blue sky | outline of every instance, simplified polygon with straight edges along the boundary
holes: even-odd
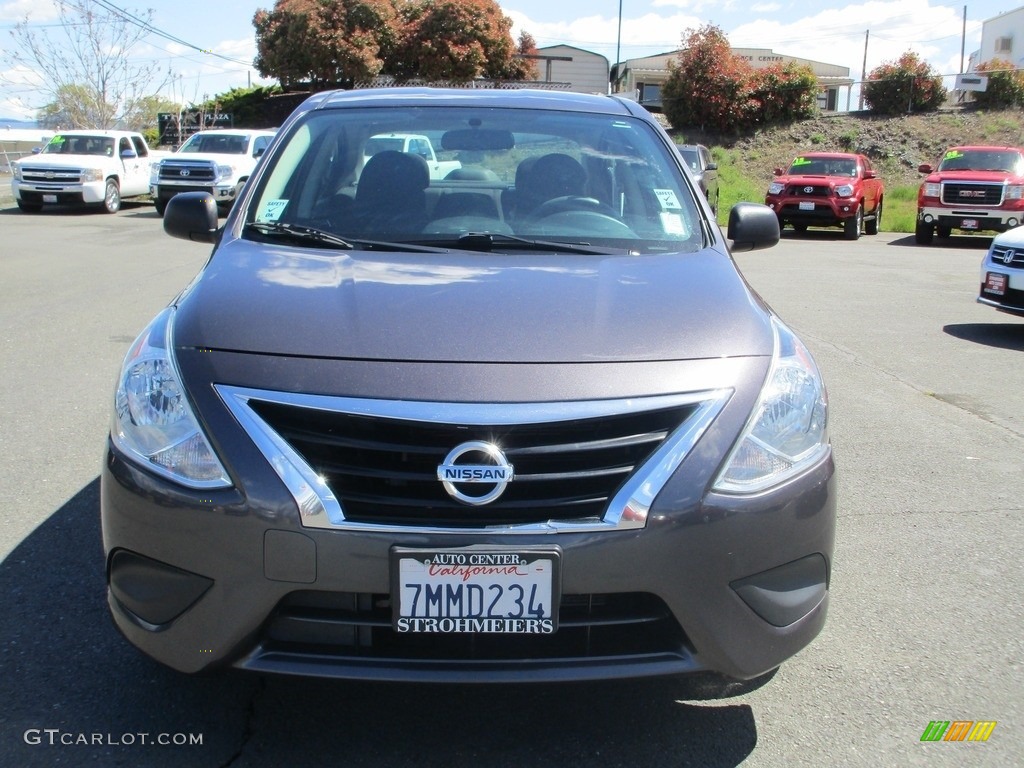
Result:
[[[753,0],[749,2],[692,0],[506,0],[498,4],[514,23],[513,34],[526,29],[541,46],[563,43],[600,53],[614,63],[618,47],[620,60],[678,49],[684,31],[710,22],[721,28],[735,47],[771,48],[778,53],[849,67],[853,79],[860,79],[867,44],[867,70],[913,49],[943,75],[960,71],[962,39],[965,59],[979,47],[982,21],[1021,6],[1006,0],[974,0],[965,4],[941,4],[933,0],[857,1],[835,0]],[[192,102],[240,86],[264,83],[250,64],[256,52],[252,17],[259,8],[272,8],[273,0],[144,0],[140,3],[112,0],[115,5],[138,14],[140,9],[153,8],[152,26],[210,53],[202,53],[151,34],[132,58],[173,74],[173,82],[164,92],[177,101]],[[38,91],[38,76],[26,66],[0,66],[0,117],[31,119],[44,101]],[[26,17],[59,40],[59,31],[47,26],[57,17],[48,0],[0,0],[0,58],[12,52],[11,28]]]

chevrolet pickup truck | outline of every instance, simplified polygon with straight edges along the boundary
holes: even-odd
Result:
[[[58,132],[34,155],[20,159],[13,164],[12,191],[20,211],[37,213],[46,205],[96,205],[108,213],[117,213],[123,199],[146,196],[149,192],[149,166],[154,159],[168,153],[150,149],[141,133],[113,130],[76,130]]]
[[[420,156],[426,161],[431,180],[440,180],[446,177],[453,171],[461,169],[462,165],[459,160],[439,160],[430,141],[427,136],[414,134],[399,133],[373,135],[367,142],[363,150],[364,160],[364,165],[373,155],[385,150],[392,150]]]
[[[883,208],[884,184],[865,155],[844,153],[812,152],[796,156],[787,172],[777,167],[774,172],[776,179],[769,186],[765,203],[775,211],[781,228],[788,224],[797,232],[804,232],[810,226],[843,227],[845,239],[856,240],[862,234],[875,235],[879,231]]]
[[[204,191],[211,193],[222,212],[229,208],[275,135],[273,130],[232,130],[200,131],[194,134],[175,152],[158,163],[154,163],[151,170],[150,190],[157,213],[162,216],[170,199],[179,192]]]
[[[942,238],[950,237],[954,229],[966,232],[1004,232],[1024,223],[1024,148],[989,146],[956,146],[946,151],[937,168],[927,164],[919,165],[919,171],[927,175],[919,190],[915,239],[918,244],[926,245],[931,243],[935,234]]]

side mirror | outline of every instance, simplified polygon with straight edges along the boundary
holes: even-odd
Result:
[[[207,192],[185,192],[174,195],[168,202],[163,219],[164,230],[169,235],[194,242],[214,243],[217,239],[219,224],[219,216],[216,203],[212,195]]]
[[[718,169],[717,163],[712,162],[707,165],[705,170],[714,171]]]
[[[136,151],[132,149],[125,149],[120,153],[120,157],[125,160],[134,159],[138,157],[138,155]]]
[[[773,171],[773,175],[776,176],[780,176],[784,175],[784,173],[783,169],[779,168],[775,168]]]
[[[921,164],[918,168],[918,172],[925,174],[929,174],[933,172],[933,167],[929,164]]]
[[[732,251],[748,251],[772,247],[777,244],[780,238],[780,228],[778,219],[774,211],[766,205],[742,202],[734,205],[729,214],[727,236],[733,242]]]
[[[877,173],[873,170],[866,170],[864,173],[864,179],[873,179],[877,178]]]

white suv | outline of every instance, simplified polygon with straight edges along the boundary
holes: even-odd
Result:
[[[977,301],[1011,314],[1024,316],[1024,226],[1018,226],[995,237],[981,265],[981,282]]]

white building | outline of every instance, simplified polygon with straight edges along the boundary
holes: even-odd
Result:
[[[564,89],[573,92],[605,94],[609,93],[609,62],[604,56],[568,45],[560,44],[538,49],[537,54],[531,58],[535,60],[537,81],[545,83],[565,84]]]
[[[755,69],[762,69],[774,65],[796,64],[809,66],[815,75],[821,88],[818,99],[819,108],[827,112],[839,111],[840,90],[846,87],[848,104],[853,81],[848,67],[809,60],[776,53],[770,49],[732,48],[732,54],[744,59]],[[661,87],[669,77],[668,63],[678,58],[680,51],[676,50],[656,55],[628,60],[622,63],[620,72],[613,72],[618,91],[637,99],[643,105],[653,109],[661,109]]]
[[[980,64],[996,58],[1009,61],[1017,67],[1024,67],[1024,7],[1001,14],[983,22],[982,31],[981,48],[970,56],[969,70],[974,70]]]

